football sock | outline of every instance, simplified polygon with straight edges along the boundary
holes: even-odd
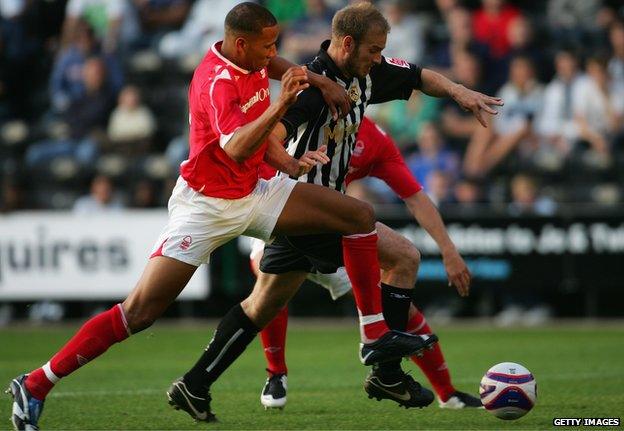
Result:
[[[215,331],[213,338],[197,362],[184,376],[184,381],[191,393],[200,396],[206,393],[212,384],[242,353],[248,345],[260,331],[244,312],[240,304],[236,304],[223,318]]]
[[[284,307],[272,321],[260,332],[260,336],[264,350],[264,352],[267,362],[267,371],[272,374],[287,374],[287,369],[285,357],[285,349],[287,329],[288,319],[288,308]]]
[[[409,309],[412,302],[410,294],[411,290],[394,287],[382,282],[381,286],[383,313],[386,322],[389,328],[406,332],[409,315]],[[403,376],[400,359],[378,364],[374,368],[378,376],[384,383],[389,384],[395,383],[401,380]]]
[[[350,280],[360,319],[360,327],[362,342],[367,343],[375,341],[388,331],[382,312],[380,282],[380,270],[377,251],[377,234],[375,230],[370,233],[346,236],[342,238],[344,264]]]
[[[29,373],[25,383],[27,389],[33,397],[40,400],[44,399],[55,384],[61,379],[105,352],[110,346],[127,338],[129,334],[121,303],[95,316],[86,322],[74,336],[53,356],[51,360],[41,367]]]
[[[450,374],[439,343],[435,343],[433,350],[425,350],[423,357],[412,356],[411,360],[419,366],[428,379],[439,398],[444,402],[456,391],[451,381]],[[428,325],[423,314],[418,309],[416,314],[411,317],[408,323],[407,332],[421,335],[432,334],[431,328]]]

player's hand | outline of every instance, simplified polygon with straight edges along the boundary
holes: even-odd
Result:
[[[313,167],[319,164],[323,165],[329,162],[330,160],[326,153],[327,149],[327,145],[322,145],[318,150],[312,151],[308,151],[298,159],[298,166],[299,170],[295,176],[299,177],[306,174],[310,172]]]
[[[325,76],[320,76],[317,88],[321,91],[324,100],[328,106],[334,120],[345,117],[349,113],[352,108],[351,100],[343,86]]]
[[[281,81],[281,90],[280,99],[288,106],[292,105],[296,100],[297,94],[301,91],[309,87],[306,67],[295,66],[288,69],[283,75]]]
[[[458,84],[455,88],[452,95],[453,99],[466,111],[470,111],[484,127],[488,127],[484,116],[484,112],[494,115],[498,113],[492,106],[503,106],[504,102],[501,98],[489,96],[467,88],[462,85]]]
[[[449,282],[449,286],[454,286],[457,290],[460,296],[465,297],[469,295],[472,276],[468,268],[460,254],[455,249],[453,251],[443,256],[443,261]]]

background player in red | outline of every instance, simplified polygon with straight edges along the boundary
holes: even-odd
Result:
[[[392,139],[371,120],[364,117],[358,132],[354,151],[351,157],[347,183],[369,176],[380,178],[389,185],[392,189],[406,204],[418,223],[426,229],[439,246],[449,279],[449,285],[453,284],[452,277],[467,269],[465,263],[447,234],[441,218],[433,204],[409,170]],[[260,333],[267,362],[267,369],[269,376],[261,394],[261,403],[267,408],[282,408],[286,404],[287,370],[285,351],[288,316],[288,310],[286,306]],[[459,409],[467,407],[482,407],[479,398],[456,390],[451,381],[451,377],[439,344],[432,351],[427,351],[421,356],[412,355],[411,360],[419,366],[432,385],[442,408]],[[333,299],[336,299],[349,291],[351,287],[344,271],[339,271],[333,274],[309,274],[308,279],[321,285],[329,290]],[[404,262],[393,270],[407,273],[406,277],[416,280],[420,254],[412,244],[404,255]],[[432,332],[423,315],[412,301],[408,331],[420,334],[428,334]],[[251,258],[251,266],[257,275],[264,244],[258,240],[254,240]],[[274,170],[269,166],[264,165],[262,175],[274,176]],[[386,282],[387,274],[382,274],[382,281]]]
[[[109,347],[150,326],[166,309],[185,287],[199,265],[208,262],[212,251],[229,240],[243,234],[267,240],[278,234],[296,235],[310,233],[335,232],[345,236],[345,257],[359,277],[353,281],[358,308],[363,316],[362,330],[371,341],[370,349],[381,359],[410,355],[426,347],[420,337],[389,330],[381,313],[374,213],[369,205],[319,186],[300,183],[284,175],[267,181],[258,179],[258,167],[264,160],[293,176],[304,173],[318,163],[325,163],[327,158],[321,150],[305,152],[308,163],[283,154],[278,159],[266,152],[270,144],[266,138],[300,92],[309,86],[306,69],[298,66],[281,71],[269,66],[275,56],[279,27],[273,15],[261,5],[245,2],[234,7],[225,18],[225,39],[214,44],[195,71],[189,90],[190,155],[182,164],[179,178],[169,201],[169,219],[138,283],[125,301],[92,318],[43,366],[12,380],[9,391],[13,397],[13,424],[17,430],[37,430],[45,397],[58,381],[105,352]],[[263,300],[288,301],[283,292],[270,291],[251,304],[247,302],[233,307],[223,319],[211,344],[216,355],[204,352],[194,367],[173,385],[168,394],[170,404],[182,409],[198,420],[212,420],[208,388],[202,383],[221,374],[278,310],[262,306]],[[269,75],[282,80],[282,94],[271,104],[269,98]]]

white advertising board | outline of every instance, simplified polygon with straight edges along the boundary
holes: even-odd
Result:
[[[167,221],[166,210],[140,210],[116,212],[88,216],[62,212],[20,212],[0,216],[0,300],[61,299],[123,299],[134,287],[142,272],[154,245]],[[179,299],[203,299],[209,294],[209,279],[206,265],[202,265],[181,294]]]

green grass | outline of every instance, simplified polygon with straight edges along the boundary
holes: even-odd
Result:
[[[505,361],[519,362],[529,368],[537,378],[539,397],[536,407],[525,417],[516,421],[501,421],[483,410],[461,411],[440,410],[435,404],[425,409],[399,409],[392,401],[377,402],[366,397],[361,385],[368,369],[359,364],[356,354],[357,330],[355,326],[326,327],[302,323],[292,325],[288,338],[289,380],[288,405],[284,411],[264,411],[259,404],[259,394],[265,379],[263,355],[258,342],[254,342],[241,358],[212,388],[213,408],[219,419],[217,424],[196,424],[185,414],[173,410],[166,405],[165,392],[172,380],[182,374],[195,360],[211,337],[212,325],[180,326],[158,325],[113,348],[103,356],[60,383],[50,395],[40,424],[43,429],[316,429],[436,429],[455,430],[480,429],[552,429],[553,417],[624,417],[624,327],[554,327],[538,329],[504,330],[460,326],[440,328],[438,332],[456,387],[476,394],[481,376],[492,364]],[[0,382],[7,382],[16,375],[41,365],[73,332],[73,328],[25,329],[0,329]],[[0,429],[9,429],[10,404],[9,396],[0,398]],[[425,384],[419,371],[412,363],[403,362],[419,380]]]

